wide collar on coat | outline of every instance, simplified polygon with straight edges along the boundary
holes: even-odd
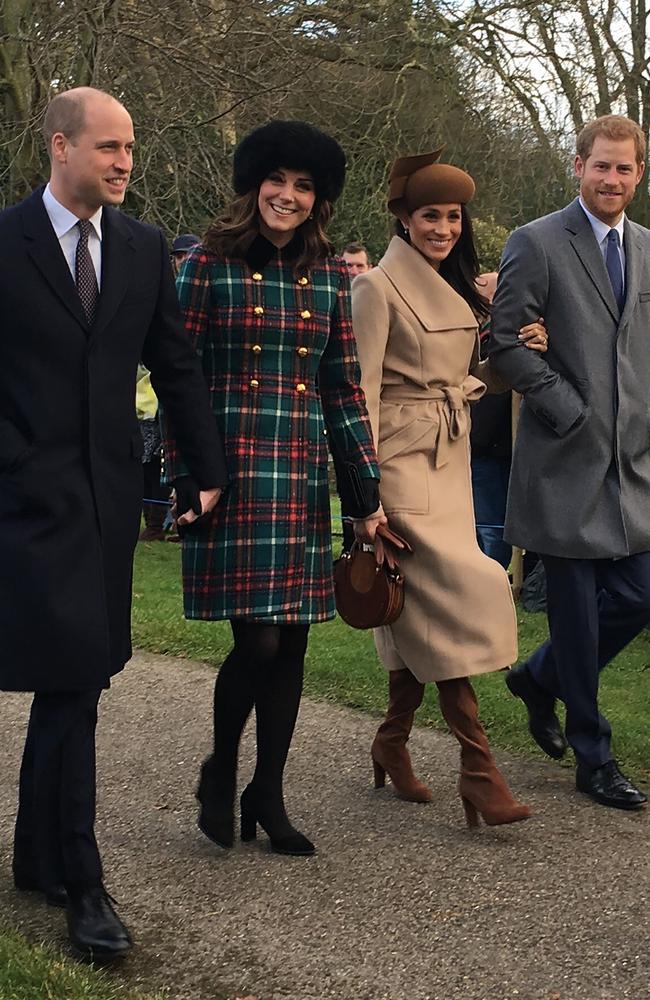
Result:
[[[43,186],[33,192],[20,206],[28,254],[65,307],[89,336],[94,337],[104,329],[113,317],[127,289],[132,269],[132,234],[117,210],[105,206],[102,215],[102,272],[101,291],[94,323],[89,328],[74,281],[42,200]]]
[[[262,270],[272,259],[277,258],[286,263],[295,261],[301,253],[303,246],[302,240],[296,233],[290,242],[280,249],[259,232],[251,236],[251,241],[244,254],[244,259],[251,270]]]
[[[577,198],[562,211],[564,225],[570,236],[570,241],[581,263],[595,287],[600,297],[619,326],[627,322],[638,296],[644,250],[642,237],[636,227],[626,218],[624,228],[624,243],[626,264],[625,287],[626,296],[622,316],[619,312],[601,250],[596,239],[590,222]]]
[[[477,327],[477,320],[468,304],[426,260],[420,252],[395,235],[378,265],[391,283],[399,297],[404,301],[427,331]]]

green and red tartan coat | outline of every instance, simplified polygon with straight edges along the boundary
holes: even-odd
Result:
[[[336,258],[327,258],[298,278],[286,248],[284,254],[258,235],[244,259],[221,259],[199,247],[186,258],[176,283],[190,341],[201,358],[214,413],[223,440],[230,484],[209,520],[183,534],[183,573],[185,617],[196,619],[252,618],[275,623],[310,623],[334,618],[330,513],[327,475],[328,439],[338,465],[356,485],[356,497],[373,496],[362,481],[380,479],[360,378],[351,319],[349,281],[346,266]],[[173,440],[165,433],[166,477],[169,481],[185,472]],[[378,506],[376,499],[364,502],[369,514]]]

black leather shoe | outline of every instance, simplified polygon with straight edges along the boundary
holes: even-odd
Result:
[[[588,795],[597,802],[606,806],[626,810],[637,810],[642,808],[647,801],[647,797],[637,788],[620,771],[617,763],[613,758],[597,769],[592,769],[579,763],[576,772],[576,789]]]
[[[568,746],[567,741],[555,711],[555,699],[541,688],[533,678],[526,664],[521,664],[509,670],[506,676],[506,684],[511,693],[523,701],[528,712],[529,720],[529,730],[534,740],[547,755],[554,759],[559,760],[564,756]]]
[[[113,901],[102,886],[84,889],[70,894],[67,909],[68,937],[77,956],[89,961],[106,962],[122,957],[132,948],[133,942],[128,930],[119,918],[113,908]]]
[[[38,892],[43,893],[46,903],[54,907],[65,908],[68,902],[68,896],[65,887],[61,884],[55,884],[45,887],[40,884],[37,880],[29,876],[14,873],[14,883],[17,890],[21,891]]]

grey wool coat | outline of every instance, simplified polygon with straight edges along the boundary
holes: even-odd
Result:
[[[589,221],[577,199],[564,209],[528,224],[512,234],[505,248],[492,316],[490,365],[522,395],[524,399],[513,457],[505,532],[509,542],[550,555],[577,558],[618,558],[650,549],[650,231],[626,219],[624,236],[626,297],[622,315],[618,310],[602,255]],[[543,315],[549,334],[549,350],[545,355],[526,350],[517,339],[518,329]]]

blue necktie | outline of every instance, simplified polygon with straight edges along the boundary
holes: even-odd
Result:
[[[611,228],[607,237],[606,260],[605,258],[606,266],[616,301],[619,309],[619,313],[622,313],[625,300],[623,288],[623,277],[619,249],[619,238],[617,230]]]

